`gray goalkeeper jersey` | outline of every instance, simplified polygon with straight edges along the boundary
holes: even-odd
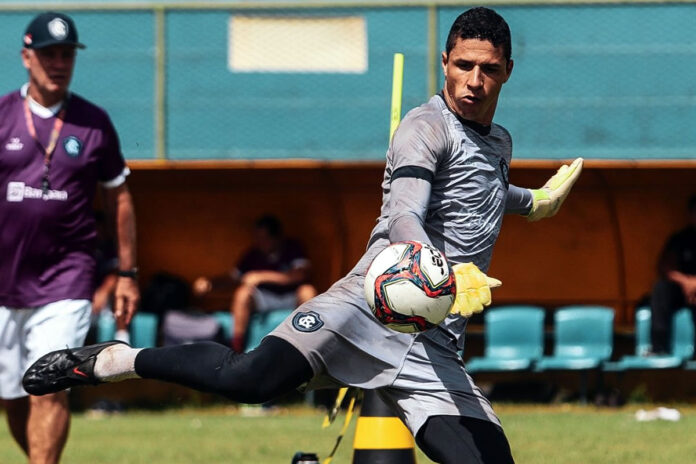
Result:
[[[399,333],[379,323],[372,314],[363,293],[364,276],[371,262],[378,253],[392,242],[404,240],[418,240],[432,244],[444,251],[452,263],[472,261],[484,271],[488,269],[494,244],[505,212],[527,213],[531,205],[531,194],[527,190],[508,185],[508,167],[511,156],[511,138],[501,126],[485,128],[461,120],[449,110],[440,96],[434,96],[429,102],[409,112],[397,130],[387,155],[381,214],[371,235],[366,253],[349,273],[324,293],[303,304],[271,334],[289,342],[303,354],[316,374],[309,386],[348,385],[369,389],[377,388],[395,404],[414,434],[430,415],[464,415],[499,423],[488,402],[466,372],[458,350],[462,349],[466,318],[452,315],[438,327],[416,334]]]
[[[392,242],[403,240],[418,240],[430,243],[445,253],[451,263],[473,262],[485,273],[490,265],[493,248],[499,233],[505,211],[526,212],[531,206],[531,195],[524,189],[514,188],[513,194],[508,199],[508,168],[511,160],[512,142],[509,133],[501,126],[494,124],[489,128],[478,126],[460,119],[449,109],[440,95],[435,95],[425,104],[410,111],[405,117],[396,132],[388,153],[383,183],[383,199],[380,217],[372,232],[368,248],[381,245],[383,237]],[[466,325],[463,317],[451,316],[444,323],[453,335],[459,339]]]

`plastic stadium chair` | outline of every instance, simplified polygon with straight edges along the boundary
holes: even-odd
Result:
[[[158,325],[158,316],[152,313],[138,312],[133,318],[130,325],[130,340],[131,346],[139,348],[148,348],[156,346]],[[114,318],[110,315],[104,314],[100,314],[97,325],[96,342],[99,343],[114,340],[116,332],[116,324]]]
[[[542,357],[537,364],[536,368],[540,371],[549,370],[586,370],[599,368],[602,364],[610,358],[613,347],[613,327],[614,311],[610,308],[599,306],[567,306],[558,309],[554,315],[554,355],[547,357]]]
[[[537,306],[505,306],[491,309],[484,313],[484,324],[485,352],[483,357],[474,357],[466,362],[466,368],[469,373],[486,372],[518,371],[531,369],[534,362],[543,355],[544,339],[544,309]]]
[[[115,320],[111,314],[106,314],[102,312],[98,317],[97,323],[96,342],[100,343],[112,340],[115,338],[116,326]]]
[[[566,306],[558,309],[554,315],[554,352],[552,356],[542,358],[536,363],[535,371],[556,371],[571,370],[580,372],[580,394],[581,402],[585,403],[587,399],[587,375],[590,370],[597,370],[601,380],[601,372],[600,368],[611,356],[613,348],[613,328],[614,312],[611,308],[600,306]]]
[[[151,348],[156,346],[157,342],[158,321],[158,317],[155,313],[137,312],[133,318],[130,325],[130,336],[131,346],[138,348]]]
[[[287,309],[285,310],[274,310],[267,313],[253,314],[250,320],[248,329],[247,352],[257,347],[265,336],[272,331],[294,311],[293,309]]]
[[[678,311],[673,318],[673,326],[672,353],[668,355],[647,355],[651,348],[650,332],[651,320],[651,308],[642,307],[636,311],[636,320],[635,324],[636,342],[635,355],[625,356],[616,362],[606,363],[604,367],[605,371],[617,371],[651,369],[666,369],[682,367],[694,354],[694,327],[691,312],[685,308]]]

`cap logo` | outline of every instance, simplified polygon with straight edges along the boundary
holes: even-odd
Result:
[[[68,26],[66,22],[60,18],[55,18],[48,23],[48,30],[52,37],[58,40],[62,40],[66,38],[68,34]]]
[[[25,46],[26,45],[31,45],[32,43],[32,35],[30,34],[25,34],[24,39]]]

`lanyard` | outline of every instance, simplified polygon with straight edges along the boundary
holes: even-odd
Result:
[[[67,100],[63,105],[63,107],[57,115],[50,135],[48,147],[44,147],[38,139],[31,111],[29,105],[27,96],[24,100],[24,112],[27,129],[30,135],[41,149],[44,154],[44,165],[42,183],[43,194],[47,194],[50,188],[49,175],[50,165],[53,153],[56,147],[60,132],[63,126],[67,107]]]

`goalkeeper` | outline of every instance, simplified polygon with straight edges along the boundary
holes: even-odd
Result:
[[[441,92],[407,114],[397,131],[387,152],[381,212],[364,255],[353,269],[324,293],[301,306],[256,349],[246,354],[236,354],[222,345],[207,343],[137,350],[116,342],[51,353],[38,361],[25,373],[24,386],[31,394],[42,394],[76,385],[118,381],[127,378],[153,378],[221,394],[239,402],[263,402],[308,382],[310,389],[326,386],[349,386],[378,390],[381,397],[392,405],[414,435],[419,446],[432,460],[442,463],[476,462],[502,464],[513,462],[509,444],[491,405],[470,378],[458,353],[463,347],[467,316],[490,304],[490,287],[500,283],[485,276],[505,212],[527,215],[531,221],[555,215],[581,172],[582,159],[560,169],[540,190],[529,190],[509,185],[508,172],[513,147],[509,132],[493,122],[499,93],[513,70],[508,23],[492,10],[481,7],[465,11],[452,25],[442,57],[445,85]],[[417,239],[441,249],[456,266],[457,294],[452,314],[440,326],[417,334],[405,334],[388,329],[374,318],[363,296],[364,275],[373,258],[391,242]]]

